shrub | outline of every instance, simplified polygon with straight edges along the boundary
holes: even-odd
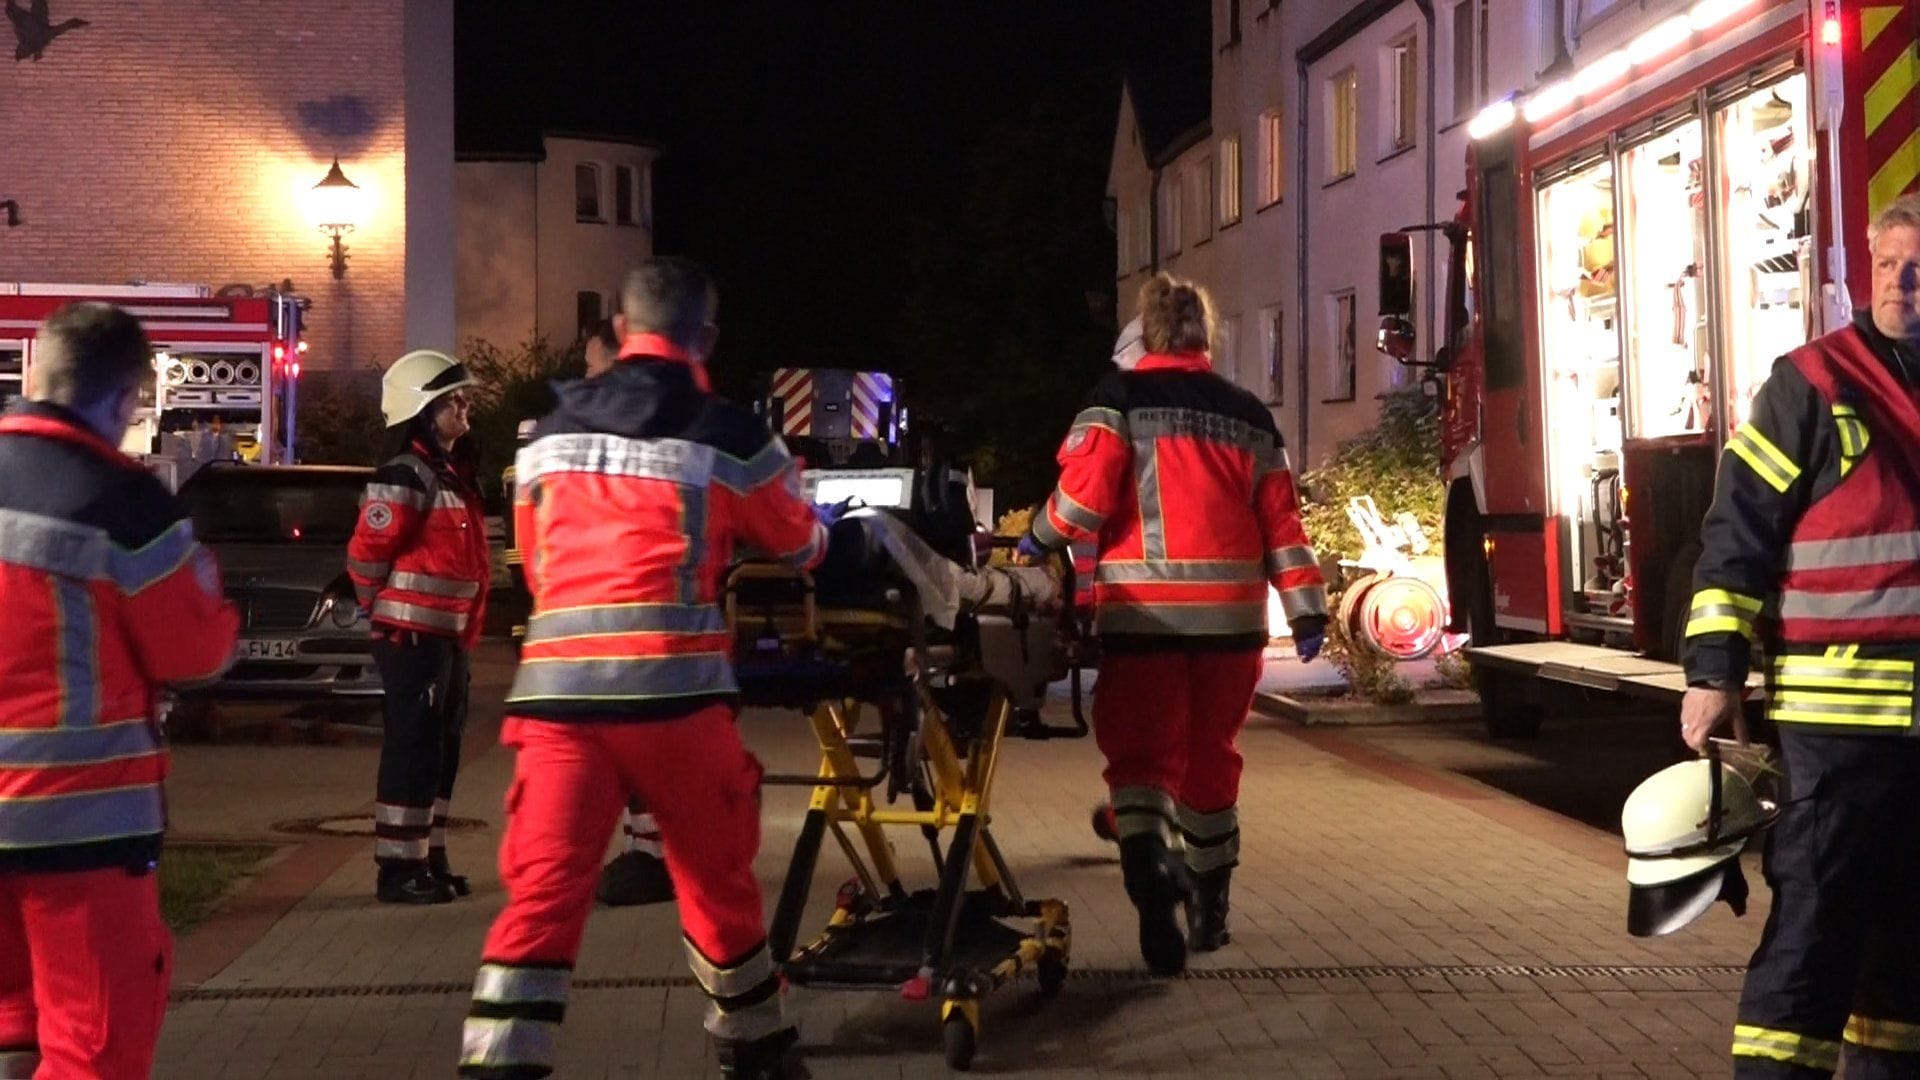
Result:
[[[480,458],[480,485],[490,504],[500,498],[503,472],[512,461],[516,450],[516,434],[520,421],[542,417],[556,405],[551,385],[556,381],[584,376],[584,351],[579,345],[557,350],[541,338],[508,349],[481,340],[468,341],[461,355],[476,384],[470,391],[472,433]]]
[[[1454,689],[1473,690],[1475,685],[1471,666],[1460,652],[1453,652],[1440,657],[1435,662],[1436,672],[1447,686]]]
[[[358,369],[310,372],[299,380],[296,401],[295,451],[299,462],[312,464],[375,465],[382,444],[384,428],[379,405],[381,369],[371,365]]]
[[[1415,389],[1382,395],[1379,422],[1373,429],[1341,444],[1326,465],[1302,475],[1303,522],[1316,550],[1325,558],[1358,559],[1365,545],[1345,513],[1350,497],[1370,494],[1389,521],[1397,512],[1412,512],[1437,550],[1442,535],[1440,527],[1446,491],[1439,474],[1438,401]]]
[[[1352,693],[1384,705],[1406,704],[1415,698],[1413,687],[1399,673],[1396,661],[1362,644],[1352,641],[1341,621],[1335,618],[1328,623],[1327,639],[1323,649],[1325,657],[1345,678]]]

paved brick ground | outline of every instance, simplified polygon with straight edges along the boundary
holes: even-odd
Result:
[[[1028,894],[1062,897],[1073,909],[1075,979],[1050,1003],[1021,983],[987,999],[978,1072],[1014,1076],[1503,1077],[1548,1076],[1689,1077],[1722,1073],[1738,977],[1765,908],[1736,923],[1722,908],[1681,937],[1648,944],[1625,935],[1618,842],[1472,782],[1404,763],[1361,741],[1257,721],[1244,738],[1246,851],[1236,884],[1235,943],[1196,965],[1199,976],[1168,985],[1141,980],[1114,854],[1087,832],[1085,811],[1098,795],[1098,757],[1089,742],[1013,743],[998,788],[996,831]],[[471,762],[453,812],[488,820],[489,829],[454,835],[453,857],[476,876],[476,896],[446,908],[405,911],[373,904],[370,844],[333,871],[242,954],[171,1009],[156,1075],[184,1079],[450,1076],[465,997],[485,928],[503,899],[490,866],[510,759],[496,748]],[[698,993],[687,984],[672,910],[600,911],[588,933],[578,977],[626,984],[577,992],[563,1037],[561,1077],[668,1077],[711,1074]],[[271,817],[351,810],[367,801],[372,759],[367,749],[185,749],[175,784],[179,828],[228,835],[257,833]],[[795,991],[791,999],[814,1077],[917,1077],[943,1074],[934,1006],[904,1004],[891,995]],[[742,720],[769,769],[805,770],[813,764],[805,728],[795,717],[760,712]],[[800,820],[804,791],[769,791],[760,872],[772,895]],[[816,928],[846,867],[829,845],[804,934]],[[928,873],[928,859],[916,835],[899,842],[909,872]],[[478,698],[498,695],[499,665],[483,666]],[[1584,966],[1698,968],[1657,973],[1567,970]],[[232,805],[240,788],[265,783],[251,810]],[[1466,966],[1536,969],[1463,975]],[[491,716],[476,715],[476,736],[490,732]]]

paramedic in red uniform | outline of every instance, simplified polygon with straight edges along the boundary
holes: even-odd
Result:
[[[155,709],[162,686],[210,679],[225,671],[234,653],[238,618],[223,596],[216,564],[165,487],[117,449],[152,370],[148,342],[135,318],[107,304],[82,303],[56,310],[38,332],[29,401],[0,418],[0,648],[0,861],[0,1078],[123,1079],[148,1077],[167,999],[172,941],[161,920],[156,872],[165,822],[162,786],[169,764]]]
[[[1775,896],[1760,944],[1747,970],[1732,1046],[1737,1077],[1827,1077],[1845,1054],[1848,1080],[1920,1077],[1920,727],[1915,724],[1915,667],[1920,648],[1920,195],[1907,195],[1882,210],[1869,231],[1872,296],[1852,323],[1778,359],[1722,458],[1696,570],[1685,661],[1689,687],[1682,704],[1682,735],[1697,750],[1724,719],[1738,715],[1755,643],[1764,643],[1768,669],[1767,712],[1777,726],[1790,789],[1771,833],[1764,872]]]
[[[1237,801],[1242,761],[1235,744],[1262,670],[1268,583],[1278,590],[1301,658],[1311,659],[1323,639],[1327,609],[1323,577],[1302,525],[1289,461],[1269,410],[1250,394],[1210,371],[1211,316],[1206,295],[1197,287],[1162,273],[1142,287],[1139,304],[1146,353],[1131,370],[1108,375],[1096,388],[1058,451],[1062,477],[1021,546],[1028,556],[1098,537],[1094,619],[1102,650],[1094,696],[1094,735],[1105,757],[1127,892],[1138,911],[1141,954],[1154,974],[1171,975],[1183,969],[1188,949],[1211,951],[1227,941],[1228,884],[1239,853]],[[1171,854],[1176,829],[1185,843],[1184,867]],[[1188,901],[1188,926],[1183,933],[1174,909]]]
[[[487,937],[463,1039],[462,1076],[492,1078],[542,1077],[551,1074],[573,966],[592,903],[598,862],[623,806],[636,795],[656,817],[675,889],[690,967],[710,999],[707,1020],[726,1076],[774,1076],[796,1034],[783,1017],[753,864],[759,843],[759,768],[734,727],[738,693],[730,661],[731,639],[718,601],[737,543],[798,567],[811,567],[824,553],[827,533],[803,498],[792,458],[758,418],[708,392],[704,363],[716,340],[716,292],[706,272],[685,260],[656,257],[627,277],[618,324],[624,346],[612,372],[558,388],[559,402],[518,460],[515,509],[534,603],[502,740],[518,750],[499,865],[510,900]]]
[[[401,356],[382,376],[382,412],[388,427],[386,461],[368,485],[348,551],[348,568],[359,602],[369,610],[374,636],[372,647],[384,688],[384,735],[377,779],[375,821],[378,900],[391,904],[438,904],[469,894],[466,877],[452,873],[445,848],[445,831],[468,706],[469,652],[480,636],[490,573],[484,512],[471,453],[467,369],[454,358],[429,349]]]

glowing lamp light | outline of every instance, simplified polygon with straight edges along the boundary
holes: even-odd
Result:
[[[304,339],[300,339],[297,344],[297,352],[303,354],[309,351],[309,343]]]
[[[1838,47],[1841,42],[1841,27],[1840,20],[1836,17],[1829,17],[1823,20],[1821,39],[1823,44],[1830,47]]]
[[[1527,100],[1524,107],[1524,116],[1529,123],[1539,123],[1570,105],[1576,97],[1576,90],[1571,80],[1564,80],[1539,91]]]
[[[1689,11],[1688,19],[1692,29],[1699,31],[1708,30],[1751,4],[1753,0],[1702,0]]]
[[[1645,32],[1633,41],[1627,48],[1629,58],[1636,64],[1646,64],[1680,45],[1691,37],[1694,28],[1689,16],[1675,16]]]
[[[1577,73],[1572,80],[1574,90],[1584,98],[1624,77],[1630,69],[1631,61],[1626,51],[1621,49],[1602,57]]]
[[[296,379],[300,378],[302,364],[297,360],[292,363],[290,370],[291,376]]]
[[[1498,133],[1510,125],[1518,115],[1518,109],[1512,99],[1504,99],[1488,105],[1468,124],[1468,137],[1477,141]]]
[[[337,280],[343,278],[349,256],[341,238],[357,226],[364,210],[364,191],[346,177],[336,157],[326,176],[310,190],[308,197],[308,211],[314,225],[332,238],[329,253],[333,278]]]
[[[284,345],[279,344],[275,344],[272,349],[272,353],[274,360],[279,361],[284,360],[286,356],[286,350]]]

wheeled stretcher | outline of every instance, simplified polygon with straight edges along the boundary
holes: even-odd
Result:
[[[938,1000],[946,1059],[956,1070],[969,1068],[978,1042],[982,996],[1025,972],[1033,972],[1043,995],[1056,993],[1066,978],[1071,938],[1067,906],[1023,894],[992,835],[992,789],[1007,736],[1075,736],[1087,733],[1076,687],[1072,726],[1049,726],[1037,718],[1048,683],[1076,661],[1080,637],[1071,614],[1072,589],[1041,568],[967,568],[934,554],[897,517],[865,511],[835,524],[827,563],[811,575],[755,562],[732,570],[726,601],[743,695],[749,704],[797,709],[808,716],[822,755],[816,775],[768,775],[766,782],[814,789],[770,926],[770,948],[790,984],[812,987],[898,991],[906,1000]],[[841,888],[824,933],[795,947],[821,848],[830,836],[852,863],[856,876]],[[890,833],[917,829],[930,851],[935,885],[909,889]]]

